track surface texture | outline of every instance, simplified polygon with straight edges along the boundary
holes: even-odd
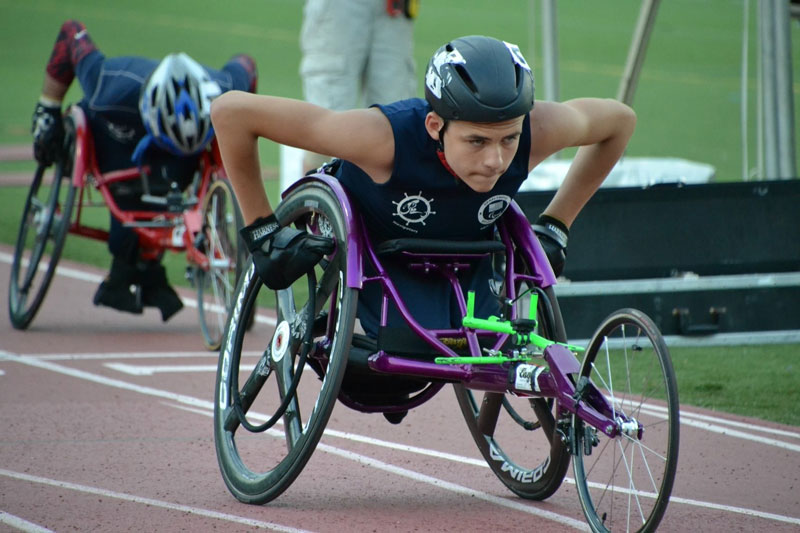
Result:
[[[104,272],[63,260],[38,316],[27,331],[13,330],[7,316],[8,281],[12,248],[0,245],[0,296],[3,308],[0,329],[0,531],[250,531],[257,530],[335,532],[414,531],[511,531],[562,532],[586,529],[569,469],[566,483],[547,502],[522,501],[507,490],[483,463],[464,423],[451,388],[446,387],[433,400],[411,412],[399,426],[389,424],[380,414],[360,414],[338,403],[317,450],[295,483],[275,501],[260,507],[238,503],[225,488],[215,457],[212,421],[212,402],[217,354],[204,351],[192,292],[180,292],[187,306],[166,325],[154,309],[138,317],[92,306],[91,297]],[[680,459],[673,497],[659,531],[669,532],[707,531],[800,531],[800,429],[714,413],[683,406]],[[265,310],[254,327],[273,328]]]

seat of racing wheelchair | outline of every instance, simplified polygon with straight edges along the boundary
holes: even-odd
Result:
[[[342,390],[353,399],[368,405],[394,405],[430,384],[429,380],[408,376],[382,374],[369,367],[369,358],[380,351],[395,356],[431,362],[441,354],[407,327],[381,327],[377,339],[354,332],[348,359],[347,368],[342,384]],[[494,240],[472,241],[459,241],[413,238],[399,238],[381,242],[375,249],[377,255],[385,258],[410,260],[409,266],[421,261],[428,263],[448,263],[454,261],[459,265],[496,254],[505,254],[506,248],[502,242]],[[459,355],[470,355],[465,338],[443,338],[439,339]],[[489,339],[479,339],[480,344],[489,343]]]
[[[378,340],[362,334],[354,333],[348,357],[347,370],[341,387],[348,395],[365,403],[373,405],[391,405],[410,394],[416,393],[429,384],[428,380],[407,376],[381,374],[371,369],[368,364],[369,358],[380,350],[392,355],[431,362],[441,354],[409,329],[402,327],[386,327],[380,329]],[[441,340],[458,354],[464,356],[470,355],[465,338],[442,338]],[[492,344],[491,339],[480,338],[479,342],[482,347],[488,347]]]
[[[417,378],[382,374],[374,371],[368,367],[368,358],[378,351],[378,341],[365,335],[354,334],[348,357],[347,368],[341,386],[342,391],[355,400],[361,403],[374,406],[387,405],[394,405],[400,403],[411,394],[418,392],[428,385],[428,381]]]

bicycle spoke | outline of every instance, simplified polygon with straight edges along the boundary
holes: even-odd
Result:
[[[653,531],[658,525],[667,506],[676,470],[678,429],[677,391],[667,349],[657,329],[646,315],[634,310],[622,310],[609,316],[601,326],[587,349],[581,371],[581,376],[588,376],[610,404],[614,416],[626,424],[638,423],[642,430],[619,427],[617,437],[610,439],[600,431],[588,431],[583,421],[575,416],[573,434],[579,454],[574,458],[576,484],[587,519],[594,530],[625,530]],[[592,453],[585,452],[588,444]]]

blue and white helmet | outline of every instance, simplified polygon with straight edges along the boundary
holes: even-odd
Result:
[[[139,106],[141,117],[148,135],[138,147],[134,159],[141,156],[151,142],[179,156],[193,155],[201,151],[213,137],[214,133],[210,115],[211,101],[221,93],[220,85],[211,78],[206,69],[185,53],[169,54],[160,62],[144,84],[140,98]]]

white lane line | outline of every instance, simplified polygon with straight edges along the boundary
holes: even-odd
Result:
[[[27,354],[24,356],[49,361],[54,361],[65,360],[69,361],[90,360],[108,360],[131,359],[160,359],[183,358],[211,358],[218,359],[219,352],[203,351],[201,352],[120,352],[86,353],[72,354],[66,353],[44,354]],[[242,352],[242,357],[260,356],[263,352],[253,351]]]
[[[720,419],[712,419],[715,423],[706,422],[695,419],[693,413],[685,413],[681,410],[680,415],[680,425],[689,426],[715,433],[721,434],[727,436],[757,442],[791,451],[800,452],[800,445],[794,444],[779,440],[724,427],[728,421]],[[655,418],[667,419],[666,411],[661,412],[657,410],[658,406],[647,405],[642,408],[641,412],[649,415]],[[766,432],[771,432],[770,428],[745,425],[749,430],[758,430]],[[790,436],[798,439],[798,435],[787,431],[785,436]]]
[[[0,350],[0,359],[3,355],[9,360],[94,382],[178,402],[182,404],[198,408],[194,411],[208,416],[213,416],[213,403],[189,396],[137,385],[73,369],[56,364],[38,360],[36,358],[9,353]],[[744,508],[728,506],[707,502],[672,496],[671,501],[703,508],[717,509],[752,516],[800,525],[800,518],[785,516]],[[331,429],[330,436],[352,439],[351,434],[344,432],[335,432]],[[473,462],[472,458],[463,458],[458,462],[469,463]],[[371,438],[370,443],[377,445],[382,442]],[[386,443],[397,450],[400,445],[393,443]],[[429,451],[426,455],[432,456],[439,452]],[[416,452],[410,446],[407,451]],[[574,480],[567,478],[568,482],[574,483]],[[370,437],[360,437],[365,440]]]
[[[699,502],[681,497],[671,496],[670,503],[678,503],[734,513],[754,517],[786,523],[800,526],[800,518],[791,517],[782,515],[743,508],[708,502]]]
[[[35,483],[131,502],[194,515],[202,516],[264,529],[289,533],[308,533],[308,530],[299,529],[271,522],[267,522],[210,510],[162,501],[104,489],[31,475],[23,473],[0,469],[0,475],[28,482]]]
[[[5,524],[17,530],[19,530],[25,533],[52,533],[52,530],[43,527],[6,512],[0,510],[0,524]]]
[[[424,483],[435,487],[466,496],[542,518],[582,531],[589,531],[588,525],[584,522],[546,510],[537,508],[519,501],[497,496],[394,465],[357,453],[320,442],[316,449],[380,470],[406,478],[418,483]],[[264,432],[269,436],[285,440],[284,432],[271,428]],[[188,408],[192,411],[213,418],[213,411]],[[248,413],[248,418],[265,421],[268,417],[260,414]],[[331,432],[326,429],[324,434],[331,437]],[[337,436],[349,435],[341,431]],[[171,405],[178,408],[187,409],[181,406]],[[436,455],[431,452],[425,455]],[[386,444],[392,444],[384,441],[380,441]],[[480,466],[488,466],[484,463]]]
[[[213,416],[213,403],[186,395],[178,394],[150,387],[146,387],[62,366],[58,364],[0,351],[7,359],[35,367],[93,382],[174,401],[187,405],[202,409]],[[407,477],[418,474],[420,482],[429,483],[441,488],[471,495],[501,505],[570,526],[583,531],[587,530],[586,524],[568,517],[559,515],[510,500],[497,497],[431,477],[409,471],[405,471]],[[326,451],[339,454],[345,457],[363,457],[364,464],[371,464],[374,460],[376,469],[379,462],[370,458],[356,455],[351,452],[324,445]],[[387,471],[397,468],[399,473],[405,469],[387,465]]]
[[[207,372],[217,372],[217,365],[133,365],[125,363],[103,363],[103,366],[126,374],[140,376],[150,376],[159,373],[184,373]],[[255,366],[255,364],[249,365],[241,364],[239,368],[243,371],[251,371]],[[314,373],[313,369],[307,365],[303,369],[303,373]]]
[[[91,283],[98,283],[103,280],[103,276],[101,275],[74,268],[63,266],[56,266],[56,275]],[[275,317],[261,314],[257,314],[255,318],[255,322],[263,323],[274,326],[277,322]],[[197,308],[197,300],[193,298],[180,296],[181,299],[185,306],[193,308]],[[0,252],[0,262],[4,262],[9,264],[13,263],[13,255],[5,252]],[[39,264],[39,270],[45,270],[45,265]]]
[[[131,375],[142,376],[150,376],[159,373],[182,373],[205,372],[216,372],[218,365],[156,365],[150,366],[132,365],[124,363],[103,363],[105,367],[124,373]],[[256,366],[255,365],[240,365],[240,369],[244,371],[251,371]],[[311,370],[309,367],[305,367],[304,372]]]
[[[778,435],[791,438],[800,439],[800,432],[778,429],[741,422],[724,419],[718,417],[685,411],[680,411],[681,422],[686,418],[698,420],[745,429]],[[664,416],[667,412],[667,407],[652,404],[648,404],[643,408],[647,409],[652,416]],[[633,402],[623,402],[627,405],[637,407]]]
[[[374,446],[425,456],[443,459],[448,461],[466,464],[483,468],[487,468],[490,466],[482,459],[477,459],[429,449],[397,443],[392,442],[347,432],[340,431],[327,428],[323,431],[325,436],[343,439],[355,442],[368,444]],[[213,416],[213,411],[185,406],[167,402],[162,402],[167,406],[188,411],[206,416]],[[248,417],[264,421],[268,420],[266,416],[248,413]]]
[[[336,437],[359,442],[366,442],[375,446],[446,459],[457,462],[488,468],[484,460],[478,461],[471,458],[458,456],[380,440],[338,431],[330,430],[326,428],[324,434],[329,437]],[[749,516],[792,524],[800,525],[800,518],[792,517],[750,509],[679,497],[673,495],[669,498],[671,503],[678,503],[700,508],[719,510]],[[192,408],[164,402],[165,405],[189,411],[209,417],[213,417],[213,411],[201,408]],[[275,437],[284,438],[282,432],[271,429],[266,432]],[[247,416],[257,420],[266,420],[267,416],[251,413]],[[564,482],[572,485],[576,484],[574,478],[565,477]],[[596,488],[605,488],[605,486],[595,483],[590,484]],[[627,493],[628,489],[619,487],[615,490]],[[652,495],[645,493],[638,494],[652,498]],[[319,447],[329,446],[320,442]],[[423,474],[416,474],[420,476],[427,477]],[[338,454],[344,457],[351,458],[344,455]],[[394,471],[387,469],[383,469],[387,471]]]
[[[125,363],[104,363],[104,366],[113,370],[131,375],[140,376],[151,376],[157,373],[179,373],[202,372],[215,372],[217,369],[217,365],[160,365],[150,366],[132,365]]]
[[[19,355],[0,350],[0,358],[24,364],[38,368],[81,379],[91,382],[147,395],[173,400],[185,404],[213,409],[213,403],[193,397],[135,384],[64,366],[54,363],[23,355]]]
[[[687,416],[686,417],[694,420],[712,422],[719,424],[760,432],[783,436],[789,438],[800,439],[800,432],[795,432],[762,426],[756,425],[749,423],[740,422],[717,418],[708,415],[704,415],[697,413],[687,413],[681,412],[681,417]]]
[[[681,424],[699,429],[732,437],[755,442],[800,453],[800,445],[732,429],[724,426],[742,428],[754,432],[768,433],[790,438],[800,439],[800,433],[770,428],[762,426],[715,418],[710,416],[680,411]],[[90,359],[146,358],[151,355],[141,353],[128,353],[124,354],[85,354],[81,355],[59,354],[28,354],[17,357],[44,361],[53,360]],[[136,367],[132,365],[116,365],[106,364],[116,370],[133,375],[151,375],[156,372],[170,372],[167,365],[148,367]],[[649,413],[653,416],[664,416],[666,409],[660,406],[648,405]],[[186,366],[186,371],[216,371],[216,366],[202,365],[203,370],[196,369]],[[150,354],[155,358],[167,358],[172,355],[168,353]],[[259,352],[246,352],[247,356],[261,356]],[[186,353],[177,353],[175,357],[191,357]],[[4,352],[0,349],[0,362],[4,357]]]
[[[720,426],[720,425],[697,421],[689,419],[685,421],[681,419],[681,424],[691,426],[696,428],[723,435],[756,442],[796,452],[800,452],[800,445],[793,444],[770,438],[752,434]]]
[[[732,432],[720,427],[726,425],[756,431],[800,439],[800,433],[792,432],[721,419],[710,416],[681,411],[681,422],[701,429],[763,443],[798,451],[797,447],[793,445],[776,441],[767,440],[740,432]],[[46,359],[56,360],[61,359],[85,359],[120,358],[131,357],[129,358],[190,357],[195,356],[190,353],[178,354],[163,353],[165,354],[149,353],[151,354],[63,354],[43,356],[37,356]],[[101,276],[66,267],[60,267],[56,268],[58,274],[80,280],[98,282],[102,280]],[[276,318],[271,316],[257,315],[256,321],[275,326]],[[0,251],[0,261],[10,264],[13,260],[13,255]],[[190,306],[196,307],[197,301],[192,299],[182,298]],[[714,423],[705,426],[699,422],[687,420],[693,418]],[[209,352],[201,352],[197,356],[207,356]],[[261,355],[259,354],[249,353],[246,355]],[[0,361],[3,355],[0,351]],[[212,357],[218,357],[215,352]]]
[[[590,531],[586,523],[549,511],[532,507],[517,500],[511,500],[476,490],[404,468],[386,463],[382,461],[346,450],[334,447],[321,442],[317,445],[319,449],[376,469],[407,478],[413,481],[427,484],[475,499],[527,513],[583,531]]]
[[[800,445],[732,429],[725,426],[800,440],[800,432],[795,432],[735,421],[728,420],[686,411],[680,411],[681,424],[712,432],[768,445],[800,453]],[[212,357],[217,358],[218,354],[209,352],[145,353],[129,352],[131,353],[75,354],[44,354],[23,356],[45,361],[58,360],[79,360],[90,359],[94,360],[113,359],[142,359],[153,358],[162,359],[190,357]],[[106,363],[105,366],[130,375],[152,375],[156,373],[182,372],[216,372],[216,365],[174,365],[139,366],[120,363]],[[666,408],[649,404],[646,408],[650,415],[665,418]],[[251,351],[243,353],[243,356],[261,356],[260,352]],[[0,350],[0,360],[4,359]]]

